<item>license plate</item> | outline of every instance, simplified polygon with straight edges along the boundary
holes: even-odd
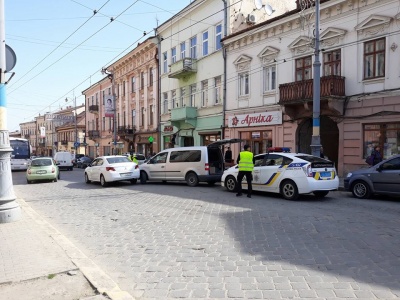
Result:
[[[40,170],[35,172],[37,173],[35,174],[44,174],[47,172],[44,170]]]
[[[120,173],[121,177],[128,177],[132,174],[130,173],[121,173],[121,175]]]
[[[331,177],[331,172],[320,172],[320,177]]]

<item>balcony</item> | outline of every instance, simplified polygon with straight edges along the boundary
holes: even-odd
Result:
[[[88,134],[89,139],[93,139],[101,137],[100,136],[100,132],[97,130],[90,130],[89,129]]]
[[[300,106],[304,106],[306,110],[313,110],[311,109],[313,98],[313,79],[308,80],[293,82],[279,85],[279,90],[280,98],[279,103],[285,107],[285,111],[292,117],[295,117],[297,111],[298,113]],[[324,76],[320,78],[320,97],[321,109],[333,114],[340,115],[343,113],[343,103],[345,99],[345,77],[332,75],[330,76]]]
[[[171,110],[171,120],[172,124],[178,124],[182,122],[187,123],[195,127],[196,126],[197,114],[197,108],[195,107],[181,107],[179,108],[175,108]]]
[[[132,126],[128,125],[129,126],[118,126],[118,130],[117,131],[118,135],[124,136],[127,135],[132,135],[134,134],[136,130],[136,126]]]
[[[68,141],[66,140],[61,140],[61,145],[68,145]]]
[[[98,113],[99,111],[99,106],[97,105],[90,105],[89,108],[89,112],[92,113]]]
[[[182,78],[186,76],[189,76],[197,72],[197,59],[189,58],[185,58],[176,62],[170,66],[170,72],[168,76],[170,78],[174,78],[178,79]]]

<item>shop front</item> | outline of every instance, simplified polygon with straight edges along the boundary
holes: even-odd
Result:
[[[267,152],[268,148],[274,146],[283,146],[283,140],[282,111],[275,111],[267,112],[263,111],[263,112],[243,114],[227,114],[227,123],[225,127],[225,139],[239,138],[244,141],[239,145],[234,145],[233,150],[234,154],[237,155],[246,143],[251,146],[251,150],[254,154],[258,154]]]
[[[146,157],[158,152],[158,146],[159,142],[158,141],[157,132],[150,132],[148,133],[139,133],[135,134],[135,146],[133,150],[135,150],[132,152],[140,153],[144,154]],[[133,144],[131,144],[132,148]]]

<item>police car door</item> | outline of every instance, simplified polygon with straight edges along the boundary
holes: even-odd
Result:
[[[257,189],[264,191],[276,192],[278,190],[279,192],[279,182],[281,176],[285,170],[282,165],[283,159],[283,155],[273,154],[267,154],[265,158],[264,165],[260,167],[259,178],[257,178],[258,186],[257,184]]]

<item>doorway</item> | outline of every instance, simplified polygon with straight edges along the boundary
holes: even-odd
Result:
[[[326,116],[320,116],[320,134],[321,144],[324,149],[324,155],[328,157],[329,160],[334,161],[337,169],[338,166],[338,155],[339,135],[339,131],[336,123],[330,118]],[[297,135],[297,150],[298,152],[311,154],[311,150],[312,124],[312,119],[307,117],[298,127],[297,132],[296,137]]]

